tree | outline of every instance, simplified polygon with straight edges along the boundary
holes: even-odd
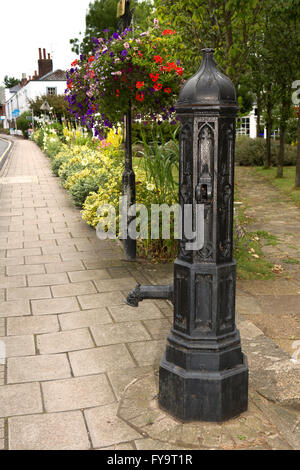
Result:
[[[297,154],[296,167],[295,186],[296,188],[300,188],[300,111],[298,106],[298,135]]]
[[[280,144],[278,156],[277,177],[283,177],[284,155],[284,149],[285,139],[288,121],[292,114],[293,109],[292,102],[292,84],[299,69],[300,33],[300,27],[299,23],[300,15],[300,0],[276,0],[268,2],[267,19],[265,33],[263,39],[263,45],[261,49],[261,55],[265,81],[263,90],[266,97],[266,103],[267,113],[269,113],[268,106],[268,100],[274,101],[274,97],[278,104],[279,112]]]
[[[69,113],[67,104],[65,100],[65,95],[44,95],[39,97],[38,97],[33,100],[29,100],[30,108],[34,113],[35,116],[43,115],[43,111],[40,109],[44,101],[47,101],[49,105],[53,108],[53,113],[60,121],[63,116],[69,118],[71,113]]]
[[[11,88],[19,84],[20,82],[20,80],[19,80],[14,77],[8,77],[8,75],[7,74],[4,78],[4,84],[6,88]]]
[[[23,113],[17,118],[17,128],[22,131],[22,132],[25,138],[26,137],[28,136],[28,130],[32,125],[32,121],[31,121],[26,117],[31,117],[32,115],[31,111],[27,111]]]
[[[171,23],[181,37],[181,47],[184,52],[185,67],[191,73],[195,73],[195,63],[201,63],[200,50],[205,47],[213,47],[216,51],[215,56],[220,68],[230,77],[237,87],[242,75],[247,69],[249,55],[255,41],[256,35],[261,27],[261,12],[263,8],[263,2],[256,0],[243,1],[239,0],[155,0],[154,4],[160,17]]]
[[[89,9],[86,15],[86,29],[83,39],[75,38],[70,40],[72,47],[72,51],[78,54],[85,54],[92,53],[94,49],[93,39],[101,36],[104,30],[108,29],[112,32],[117,31],[118,28],[119,18],[117,18],[117,5],[119,0],[95,0],[94,2],[89,4]],[[140,2],[137,0],[131,0],[131,6],[134,10],[134,22],[145,29],[153,8],[151,0],[144,0]]]

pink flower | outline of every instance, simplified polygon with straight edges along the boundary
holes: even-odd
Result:
[[[125,42],[124,45],[125,48],[128,49],[129,49],[130,46],[128,42]]]
[[[154,20],[154,24],[155,28],[158,28],[159,26],[159,21],[156,17]]]

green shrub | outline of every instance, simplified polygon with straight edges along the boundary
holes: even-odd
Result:
[[[74,185],[70,187],[69,191],[71,195],[73,201],[76,206],[82,207],[86,199],[91,192],[97,192],[99,188],[100,184],[100,180],[92,175],[91,175],[83,179],[79,179]]]
[[[146,125],[142,124],[144,123],[134,122],[132,125],[132,142],[135,143],[145,140],[147,143],[154,142],[166,142],[173,139],[175,131],[179,129],[179,124],[173,125],[166,121],[159,124],[151,122]],[[178,131],[177,133],[177,139],[178,137]]]
[[[263,166],[266,161],[266,139],[260,138],[253,139],[247,136],[239,136],[236,141],[236,148],[235,152],[236,158],[236,162],[241,166]],[[284,163],[286,166],[295,165],[296,161],[296,147],[285,143],[285,159]],[[277,158],[279,150],[279,141],[271,141],[271,165],[276,166],[277,164]]]
[[[31,111],[27,111],[23,113],[17,119],[17,128],[22,131],[23,135],[27,138],[28,136],[28,129],[32,127],[32,122],[28,120],[27,121],[27,117],[32,116],[32,112]]]
[[[56,140],[52,142],[50,140],[47,144],[47,148],[45,148],[45,152],[49,158],[50,157],[52,159],[61,151],[63,147],[63,143],[59,140]]]
[[[56,156],[56,157],[51,160],[51,168],[53,172],[56,176],[59,176],[59,170],[62,164],[68,161],[70,157],[69,156],[65,151],[60,151]]]
[[[36,142],[39,147],[42,148],[43,148],[44,137],[44,133],[42,129],[39,129],[39,131]]]

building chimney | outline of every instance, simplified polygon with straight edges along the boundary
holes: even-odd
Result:
[[[25,73],[22,73],[22,78],[20,82],[21,87],[25,86],[27,84],[27,80],[26,75]]]
[[[51,57],[50,59],[50,54],[48,54],[48,59],[46,56],[46,50],[47,49],[43,48],[43,57],[42,59],[41,48],[39,48],[39,57],[40,57],[38,61],[39,77],[40,78],[53,71],[53,63]]]

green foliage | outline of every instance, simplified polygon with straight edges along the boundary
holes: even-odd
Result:
[[[44,101],[47,101],[51,108],[53,108],[51,112],[53,116],[60,120],[63,117],[69,118],[70,116],[65,99],[65,95],[44,95],[35,98],[34,100],[29,100],[30,109],[34,110],[33,111],[35,116],[43,116],[45,112],[40,109]]]
[[[263,2],[255,1],[225,0],[220,1],[210,0],[155,0],[154,4],[161,19],[168,21],[174,26],[181,38],[179,45],[181,51],[180,55],[184,57],[185,66],[189,74],[196,72],[195,68],[201,61],[200,51],[204,47],[213,47],[216,51],[216,59],[222,69],[237,85],[242,75],[247,69],[247,63],[249,52],[253,47],[257,32],[260,28],[262,20],[261,13],[263,6]]]
[[[240,116],[245,115],[246,115],[252,110],[254,101],[254,96],[249,87],[247,84],[240,84],[238,87],[238,96],[239,114]]]
[[[97,192],[99,188],[100,184],[100,179],[96,178],[92,175],[88,176],[88,177],[80,179],[75,183],[71,186],[69,190],[73,201],[76,206],[82,207],[86,199],[91,192]]]
[[[151,121],[146,124],[139,122],[135,121],[132,125],[132,142],[135,143],[144,140],[148,143],[150,143],[156,140],[158,142],[166,142],[173,139],[175,133],[175,137],[178,136],[179,124],[171,124],[167,121],[165,121],[160,124]]]
[[[236,141],[235,153],[236,163],[242,166],[265,166],[266,150],[266,140],[262,138],[251,139],[247,136],[239,136]],[[285,166],[295,165],[296,159],[296,147],[286,144],[285,147]],[[271,164],[276,166],[277,161],[279,146],[278,141],[271,141]]]
[[[53,172],[56,176],[59,176],[59,170],[63,163],[67,162],[69,159],[70,158],[67,152],[65,151],[67,150],[65,147],[65,149],[59,152],[51,161],[51,168]]]
[[[8,75],[7,74],[4,78],[4,84],[6,88],[11,88],[19,84],[20,82],[20,80],[19,80],[14,77],[8,77]]]
[[[163,140],[160,145],[156,139],[150,146],[144,138],[142,142],[144,149],[145,150],[141,152],[144,157],[140,161],[145,172],[147,181],[154,184],[154,190],[157,196],[157,200],[156,203],[174,203],[176,199],[175,192],[176,188],[178,192],[178,177],[179,155],[179,144],[174,135],[173,139],[165,143]]]
[[[25,138],[26,137],[28,136],[28,129],[32,127],[32,121],[27,120],[27,117],[32,116],[32,115],[31,111],[27,111],[23,113],[17,119],[17,128],[22,131],[22,132]]]
[[[95,0],[89,4],[89,9],[86,15],[86,29],[83,38],[78,38],[70,39],[70,43],[72,46],[72,51],[78,55],[80,54],[89,54],[93,53],[94,45],[92,39],[100,37],[105,29],[109,29],[110,32],[115,32],[118,28],[119,18],[117,18],[117,5],[119,0]],[[135,0],[131,0],[131,9],[134,9],[134,24],[146,29],[152,10],[152,0],[146,0],[141,1]]]
[[[267,261],[263,254],[261,246],[264,239],[269,240],[270,235],[266,232],[251,232],[247,230],[247,224],[249,221],[245,216],[245,205],[240,207],[234,218],[235,223],[234,228],[234,257],[237,263],[237,278],[246,280],[257,279],[273,279],[274,275],[272,271],[273,265]]]

